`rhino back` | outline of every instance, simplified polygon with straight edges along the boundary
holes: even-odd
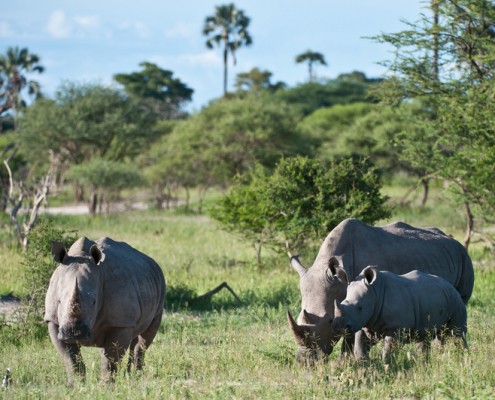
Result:
[[[419,271],[413,271],[407,274],[400,276],[382,270],[380,274],[381,284],[379,291],[382,295],[377,303],[379,309],[369,327],[376,332],[382,332],[386,329],[397,329],[402,328],[415,329],[422,333],[435,327],[439,327],[447,323],[451,319],[455,320],[460,329],[465,327],[467,318],[465,306],[459,294],[452,285],[442,278]]]
[[[135,326],[137,331],[148,326],[153,318],[163,312],[165,297],[165,281],[161,268],[152,258],[123,242],[118,242],[106,237],[95,241],[105,257],[101,264],[104,272],[103,277],[103,295],[105,300],[103,313],[100,317],[102,324],[121,327],[128,326]]]
[[[380,227],[374,227],[354,219],[346,219],[335,228],[327,237],[323,243],[313,265],[314,269],[327,267],[330,257],[335,256],[346,271],[350,279],[354,279],[367,265],[376,265],[379,270],[391,271],[397,274],[403,274],[415,269],[439,276],[450,282],[459,292],[465,304],[471,296],[474,284],[474,273],[472,264],[466,250],[459,242],[444,234],[441,230],[434,228],[416,228],[402,222],[396,222]]]

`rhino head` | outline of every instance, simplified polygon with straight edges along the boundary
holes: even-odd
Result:
[[[354,333],[363,328],[372,317],[376,308],[377,300],[377,291],[373,289],[379,277],[376,267],[368,266],[362,271],[361,275],[351,282],[348,288],[346,298],[341,302],[335,300],[334,309],[334,320],[332,324],[333,329],[341,334],[345,332],[350,332]]]
[[[53,275],[55,286],[50,288],[51,292],[47,297],[47,301],[51,302],[50,308],[58,326],[58,340],[69,343],[76,342],[83,344],[89,344],[93,339],[92,333],[102,301],[102,291],[101,264],[105,256],[95,244],[90,247],[89,254],[82,252],[76,255],[69,255],[64,245],[55,241],[52,246],[52,253],[54,260],[61,263]],[[44,316],[46,320],[51,317]]]
[[[326,265],[315,263],[311,268],[307,269],[302,265],[297,256],[291,256],[290,265],[300,274],[300,287],[302,299],[302,310],[296,323],[289,312],[288,317],[289,325],[292,331],[298,347],[296,358],[298,362],[309,363],[323,355],[327,355],[332,352],[334,343],[340,339],[340,333],[331,328],[334,317],[334,301],[345,299],[348,281],[347,275],[335,257],[331,257]]]

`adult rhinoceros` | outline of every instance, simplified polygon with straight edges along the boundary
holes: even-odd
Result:
[[[106,237],[95,241],[82,237],[75,242],[68,251],[61,243],[54,242],[52,248],[53,258],[60,263],[51,278],[45,301],[45,314],[44,319],[47,323],[50,337],[63,360],[67,371],[69,383],[72,382],[74,373],[84,374],[85,370],[80,351],[80,346],[95,346],[102,349],[102,378],[112,379],[119,363],[126,350],[130,348],[129,369],[133,363],[137,369],[142,369],[145,350],[151,345],[160,325],[165,301],[165,280],[160,266],[151,258],[123,242],[118,242]]]
[[[288,312],[288,321],[298,345],[297,357],[299,362],[314,359],[319,353],[328,354],[332,352],[334,343],[340,338],[337,332],[332,329],[331,324],[334,317],[334,300],[342,301],[346,296],[347,285],[368,265],[376,265],[378,269],[403,274],[415,269],[444,278],[456,288],[465,304],[471,296],[474,284],[474,273],[472,263],[466,249],[458,242],[436,228],[416,228],[402,222],[397,222],[380,227],[372,227],[354,219],[346,219],[331,231],[323,243],[311,268],[307,269],[301,264],[297,256],[291,257],[291,265],[300,274],[301,312],[296,323]],[[342,351],[352,348],[353,342],[343,343]]]

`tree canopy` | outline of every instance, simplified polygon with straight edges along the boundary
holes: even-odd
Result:
[[[179,117],[183,115],[182,109],[183,105],[191,100],[194,91],[178,79],[173,77],[173,72],[168,70],[161,69],[155,64],[147,62],[140,63],[142,71],[125,74],[122,73],[114,75],[114,79],[122,85],[128,94],[141,100],[144,105],[155,112],[163,118],[170,119]]]
[[[41,96],[40,85],[36,81],[28,79],[27,74],[34,73],[43,73],[44,67],[40,65],[40,58],[36,55],[29,52],[27,48],[9,47],[5,55],[0,55],[0,115],[6,111],[11,110],[16,114],[26,106],[26,101],[22,98],[22,93],[25,89],[28,95],[36,97]]]

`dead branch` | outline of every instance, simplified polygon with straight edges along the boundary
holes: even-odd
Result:
[[[211,299],[211,297],[220,291],[225,288],[226,289],[232,294],[239,304],[242,304],[242,301],[240,299],[229,285],[225,282],[222,283],[215,288],[202,295],[197,297],[193,299],[195,302],[202,302],[202,301]]]

